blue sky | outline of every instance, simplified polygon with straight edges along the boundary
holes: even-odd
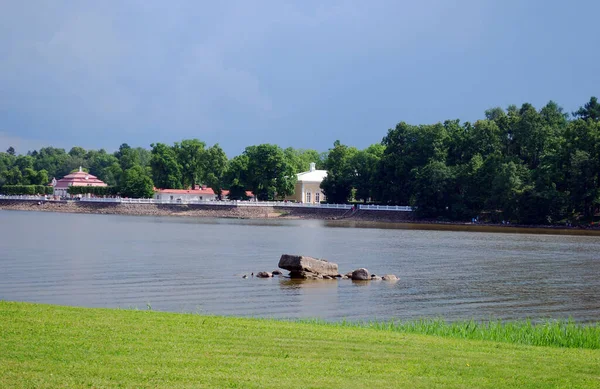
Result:
[[[600,35],[597,28],[600,6],[598,1],[479,0],[365,1],[186,1],[116,0],[112,1],[0,0],[0,151],[14,145],[21,153],[44,146],[103,148],[113,152],[122,142],[145,147],[154,142],[173,142],[195,137],[211,145],[218,142],[230,157],[241,153],[246,146],[265,143],[326,151],[337,140],[361,148],[377,142],[399,121],[419,124],[454,119],[473,121],[483,117],[486,108],[531,102],[538,108],[553,99],[570,112],[600,93]]]

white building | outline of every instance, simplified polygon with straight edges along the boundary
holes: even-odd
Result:
[[[196,188],[192,189],[159,189],[155,191],[154,199],[181,202],[188,202],[211,201],[218,200],[218,196],[214,193],[213,189],[204,186],[200,187],[196,186]]]
[[[286,200],[312,204],[318,204],[326,199],[320,187],[321,183],[327,175],[327,170],[316,170],[316,163],[310,163],[310,167],[308,171],[297,174],[297,180],[294,194],[286,197]]]

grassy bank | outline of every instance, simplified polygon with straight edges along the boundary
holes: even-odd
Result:
[[[0,387],[14,388],[29,387],[117,387],[332,388],[520,387],[598,387],[600,383],[600,350],[533,346],[508,343],[412,334],[386,328],[369,328],[318,323],[301,323],[140,311],[77,308],[20,303],[0,302]]]
[[[472,321],[461,321],[449,323],[441,319],[422,319],[405,322],[348,322],[330,323],[329,325],[345,327],[358,327],[425,335],[433,335],[460,339],[479,340],[486,340],[536,346],[542,346],[576,348],[600,349],[600,324],[586,325],[579,325],[571,320],[552,320],[535,323],[529,320],[514,322],[491,321],[487,322]],[[308,322],[319,323],[319,321],[309,321]]]

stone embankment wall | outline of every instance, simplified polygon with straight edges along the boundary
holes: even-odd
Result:
[[[57,212],[76,213],[163,216],[210,217],[221,218],[295,218],[318,219],[338,219],[348,210],[287,207],[228,206],[224,205],[200,204],[146,204],[112,203],[98,203],[71,201],[51,201],[41,202],[30,200],[0,200],[0,209],[13,210]]]

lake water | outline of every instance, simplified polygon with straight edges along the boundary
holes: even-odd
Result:
[[[442,317],[449,320],[474,319],[572,318],[579,322],[600,322],[600,237],[367,228],[357,228],[350,224],[312,220],[257,220],[201,219],[0,211],[0,299],[92,307],[131,308],[224,315],[287,318],[318,318],[329,320],[411,319],[425,317]],[[377,274],[393,273],[401,277],[399,282],[353,282],[349,280],[294,281],[281,277],[267,279],[241,278],[246,273],[275,270],[281,253],[310,255],[338,263],[342,274],[362,266]]]

